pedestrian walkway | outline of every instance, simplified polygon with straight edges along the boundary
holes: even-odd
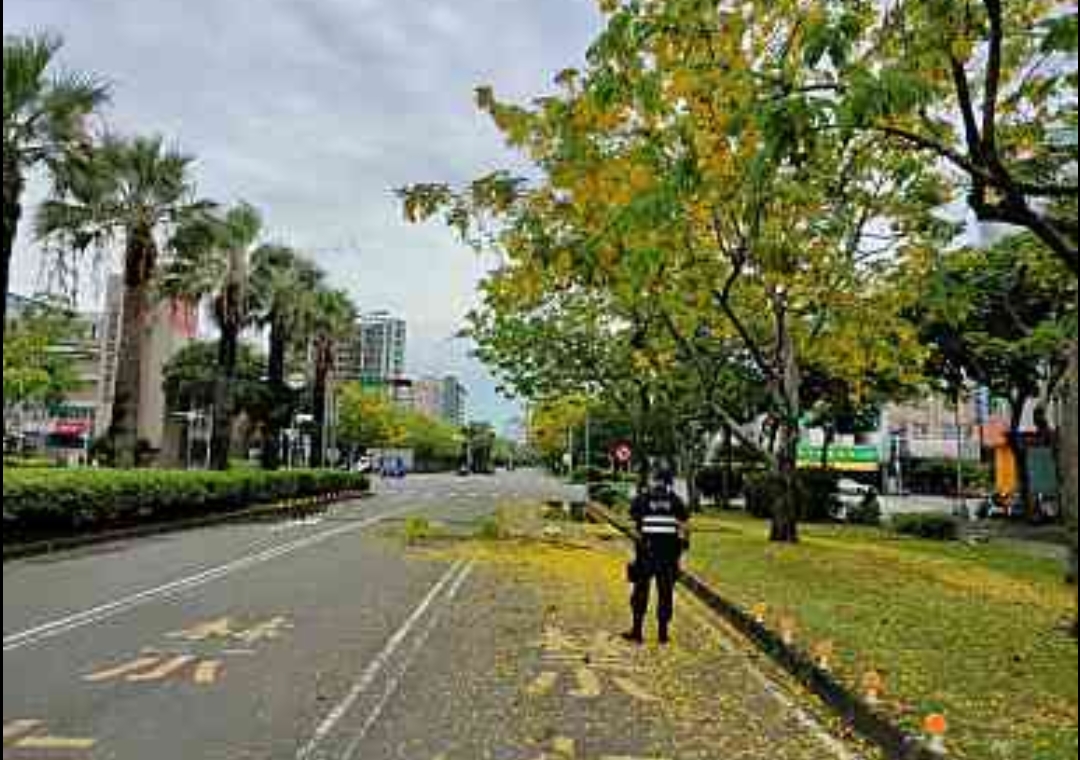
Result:
[[[625,552],[613,535],[598,527],[559,523],[560,535],[553,541],[464,542],[449,548],[415,550],[416,559],[469,558],[473,573],[430,643],[413,661],[379,722],[358,747],[356,757],[405,757],[436,760],[472,760],[481,756],[506,760],[824,760],[863,757],[833,737],[798,703],[804,699],[764,674],[758,656],[743,647],[694,599],[679,595],[671,646],[655,644],[655,627],[651,620],[644,647],[629,645],[616,635],[627,625]]]

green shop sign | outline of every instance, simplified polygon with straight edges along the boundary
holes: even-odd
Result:
[[[833,445],[828,448],[827,459],[829,466],[839,470],[864,471],[874,470],[878,469],[879,453],[877,446],[872,444],[858,444],[854,445]],[[797,463],[799,467],[820,467],[822,460],[822,446],[800,443],[797,452]]]

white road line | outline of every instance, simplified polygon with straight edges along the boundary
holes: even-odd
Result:
[[[116,600],[58,618],[4,637],[2,650],[6,653],[92,624],[100,622],[147,603],[170,597],[225,577],[241,570],[281,557],[341,535],[368,527],[405,510],[401,508],[263,550],[167,583],[128,595]]]
[[[683,609],[701,625],[715,634],[721,646],[726,652],[739,656],[743,661],[750,675],[761,685],[764,690],[793,715],[796,721],[811,733],[834,755],[841,760],[862,760],[861,756],[850,752],[844,744],[827,732],[817,719],[796,704],[746,656],[744,652],[736,647],[717,623],[708,617],[712,612],[705,612],[701,602],[687,593],[680,592],[681,599],[691,604],[683,604]]]
[[[316,727],[310,740],[299,749],[296,755],[296,760],[306,760],[314,755],[323,741],[327,738],[356,702],[369,688],[413,629],[431,606],[445,587],[450,584],[459,572],[463,575],[470,569],[463,560],[459,560],[448,569],[432,587],[403,623],[390,637],[381,650],[362,672],[360,676],[341,701],[332,708]]]
[[[342,755],[340,760],[352,760],[357,749],[371,728],[377,721],[386,705],[396,692],[416,656],[423,648],[427,640],[448,608],[450,603],[457,595],[472,569],[471,562],[458,575],[442,600],[442,604],[430,615],[424,626],[413,639],[412,645],[397,670],[387,682],[378,700],[372,707]]]

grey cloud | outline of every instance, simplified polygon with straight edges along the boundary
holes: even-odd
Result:
[[[101,73],[115,83],[115,101],[108,118],[121,132],[161,132],[198,156],[197,174],[203,194],[228,202],[243,197],[263,208],[273,236],[311,249],[336,282],[349,289],[364,308],[390,307],[410,319],[412,369],[419,372],[453,368],[469,379],[473,398],[490,416],[507,416],[513,409],[494,400],[493,383],[449,336],[474,300],[474,286],[487,265],[457,244],[449,232],[434,225],[405,225],[390,189],[409,182],[433,180],[461,181],[512,161],[494,130],[472,104],[472,91],[477,84],[492,84],[499,94],[524,100],[549,90],[554,73],[567,65],[578,65],[600,22],[592,0],[66,0],[4,0],[4,32],[51,27],[65,36],[64,58],[71,66]],[[14,273],[15,285],[28,288],[38,272],[24,226]]]

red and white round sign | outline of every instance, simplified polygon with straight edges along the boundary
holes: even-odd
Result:
[[[615,446],[613,452],[614,458],[621,463],[626,463],[630,461],[632,456],[632,450],[629,444],[625,443],[620,443]]]

